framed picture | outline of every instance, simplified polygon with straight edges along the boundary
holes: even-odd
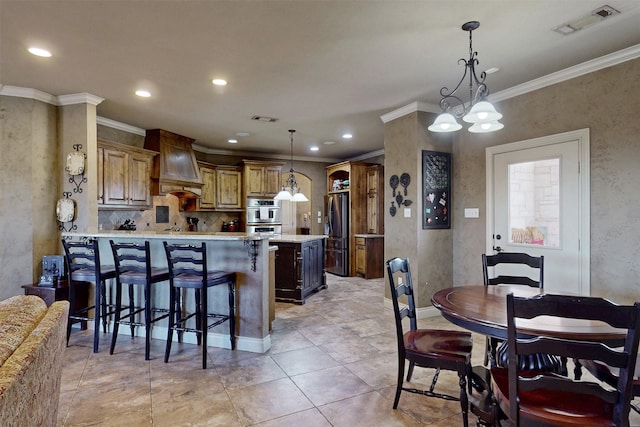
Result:
[[[423,207],[423,216],[422,229],[450,229],[451,197],[451,153],[422,150]]]

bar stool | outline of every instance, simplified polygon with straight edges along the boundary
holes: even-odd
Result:
[[[179,340],[183,332],[196,332],[198,346],[203,344],[202,355],[202,367],[206,370],[207,354],[207,334],[208,330],[224,322],[229,321],[231,349],[235,350],[235,291],[236,273],[217,270],[209,270],[207,264],[207,255],[205,241],[198,245],[191,245],[169,244],[166,240],[164,244],[169,270],[171,288],[170,293],[170,303],[169,325],[164,362],[168,362],[174,330],[178,333]],[[224,284],[228,285],[228,313],[208,313],[208,288]],[[195,312],[191,313],[184,311],[180,303],[180,295],[181,289],[195,289]],[[187,326],[187,321],[195,316],[195,328]],[[213,323],[209,323],[209,319],[213,319]]]
[[[115,267],[101,266],[98,241],[94,239],[77,242],[73,242],[62,239],[64,249],[69,293],[70,308],[67,327],[67,346],[69,342],[72,324],[92,320],[94,321],[94,333],[93,352],[98,353],[100,326],[101,320],[105,334],[107,328],[107,317],[111,314],[106,299],[106,280],[115,278]],[[76,311],[75,281],[95,282],[95,292],[94,303]],[[93,317],[89,316],[90,310],[94,310]]]
[[[152,323],[163,319],[169,316],[169,309],[152,308],[151,293],[152,285],[169,280],[169,269],[151,267],[150,247],[149,242],[145,240],[144,245],[135,243],[115,243],[110,239],[111,247],[114,259],[116,275],[116,287],[114,313],[114,324],[110,350],[110,355],[114,352],[120,324],[129,325],[131,330],[131,337],[134,337],[135,326],[145,326],[145,360],[150,360],[150,332]],[[134,286],[143,286],[144,304],[136,306],[134,295]],[[128,305],[122,306],[122,284],[128,284]],[[143,312],[143,321],[136,321],[136,317]],[[158,316],[151,318],[154,313],[164,313]],[[123,315],[123,311],[128,313]]]

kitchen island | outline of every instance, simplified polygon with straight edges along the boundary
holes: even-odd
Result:
[[[326,235],[281,235],[269,238],[271,244],[278,246],[275,265],[275,295],[276,301],[303,304],[308,296],[326,287],[326,278],[324,269],[325,243]]]
[[[147,239],[150,244],[152,266],[167,268],[167,263],[162,241],[181,244],[198,244],[203,241],[207,243],[208,267],[237,273],[236,292],[236,342],[238,350],[262,353],[268,351],[271,346],[269,331],[269,239],[270,235],[222,232],[218,233],[190,232],[116,231],[102,231],[93,233],[62,232],[63,239],[77,240],[95,237],[99,244],[102,265],[113,265],[113,258],[109,242],[135,242],[142,243]],[[230,348],[228,325],[225,323],[209,331],[208,346]],[[168,308],[169,294],[169,282],[156,285],[152,300],[156,308]],[[224,311],[227,301],[225,289],[216,289],[209,294],[213,296],[208,306],[214,311]],[[151,332],[153,338],[166,340],[167,332],[167,324],[159,323],[153,326]],[[184,334],[184,342],[195,343],[195,334]],[[193,300],[187,299],[187,310],[193,310]],[[137,295],[136,300],[141,301],[142,295]]]

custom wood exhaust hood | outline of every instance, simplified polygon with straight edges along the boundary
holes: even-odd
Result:
[[[160,195],[173,194],[180,198],[201,198],[203,182],[192,146],[193,139],[160,129],[146,130],[144,147],[160,153],[155,157],[151,177],[151,195]]]

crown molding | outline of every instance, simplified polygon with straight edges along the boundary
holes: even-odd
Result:
[[[88,93],[81,93],[65,95],[55,96],[39,90],[31,88],[4,85],[0,87],[0,95],[10,96],[31,99],[57,106],[61,106],[79,104],[85,103],[93,105],[97,105],[104,101],[104,98],[99,97]]]
[[[437,105],[432,104],[419,101],[417,101],[404,106],[392,111],[381,116],[381,120],[386,123],[414,112],[419,111],[436,113],[440,112],[441,108]]]
[[[489,96],[490,101],[497,102],[515,97],[536,90],[585,75],[603,69],[614,66],[633,59],[640,57],[640,43],[633,46],[577,65],[510,88]]]
[[[377,150],[367,153],[363,154],[353,158],[349,159],[349,161],[360,161],[368,159],[374,157],[384,155],[384,149],[379,149],[381,150]]]
[[[98,116],[96,122],[100,125],[111,128],[134,134],[142,136],[146,136],[146,130],[141,128],[130,125],[110,119],[104,117]]]
[[[53,95],[47,93],[36,89],[5,85],[0,88],[0,95],[31,99],[39,101],[53,105],[57,105],[57,97]]]
[[[194,143],[191,147],[196,151],[206,154],[229,156],[252,157],[258,157],[262,159],[273,159],[290,161],[291,159],[290,155],[284,154],[273,154],[260,152],[231,150],[215,149],[208,148]],[[294,156],[292,160],[299,161],[329,163],[336,163],[344,160],[340,159],[324,157]]]
[[[497,102],[512,98],[523,94],[569,80],[586,74],[617,65],[630,60],[640,57],[640,44],[638,44],[621,50],[568,68],[530,81],[496,93],[489,96],[489,100],[493,102]],[[392,111],[381,116],[381,120],[385,123],[417,111],[436,113],[441,111],[440,107],[435,105],[417,101]]]
[[[57,97],[58,106],[62,106],[80,104],[88,104],[97,106],[99,104],[104,101],[104,98],[94,95],[87,93],[75,93],[77,94],[61,95]]]

